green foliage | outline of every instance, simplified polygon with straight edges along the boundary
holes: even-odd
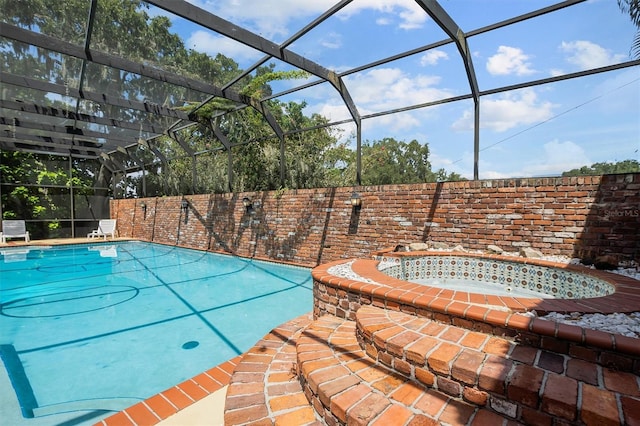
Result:
[[[249,82],[240,92],[240,94],[256,98],[258,99],[271,94],[271,90],[268,83],[272,81],[283,80],[300,79],[309,77],[309,73],[299,70],[292,70],[290,71],[271,71],[258,75]]]
[[[631,51],[631,56],[635,58],[640,58],[640,4],[640,0],[617,0],[618,5],[623,13],[628,14],[633,24],[639,29],[636,33],[634,37],[630,51]]]
[[[148,195],[170,195],[215,192],[346,186],[356,184],[356,154],[348,142],[339,142],[339,135],[327,127],[328,119],[317,114],[305,115],[306,103],[266,100],[272,93],[271,82],[307,78],[309,73],[293,70],[280,72],[273,63],[257,68],[255,72],[240,79],[231,88],[250,103],[268,109],[286,135],[281,142],[263,115],[255,109],[217,96],[202,106],[202,94],[106,66],[90,66],[85,69],[84,91],[113,94],[124,99],[142,99],[185,111],[200,124],[178,130],[179,143],[167,136],[156,138],[152,143],[168,160],[162,163],[148,150],[136,153],[137,157],[150,158],[145,166],[144,181],[142,173],[130,173],[118,186],[118,192],[125,196]],[[187,76],[221,87],[242,73],[235,61],[220,54],[214,57],[188,48],[180,37],[172,31],[170,19],[164,16],[149,16],[149,4],[140,0],[100,0],[91,39],[93,49],[123,56],[127,59]],[[93,182],[106,187],[110,176],[76,160],[71,177],[65,167],[54,167],[55,162],[29,155],[11,159],[12,154],[3,153],[1,166],[5,182],[26,183],[12,187],[12,193],[2,194],[16,202],[2,214],[28,218],[55,218],[62,214],[64,189],[73,186],[75,193],[91,194]],[[386,138],[362,146],[362,184],[410,183],[459,178],[454,174],[431,170],[428,145],[414,140],[408,143]],[[0,0],[0,8],[10,23],[56,37],[79,46],[84,44],[90,2],[85,0],[48,1],[42,0]],[[4,67],[17,74],[36,75],[44,80],[78,89],[83,61],[4,39],[0,41],[0,57]],[[91,114],[132,122],[148,122],[149,118],[145,112],[86,102]],[[49,99],[46,93],[17,88],[7,88],[6,98],[28,99],[32,102],[67,109],[75,108],[66,99]],[[222,131],[231,147],[223,145],[213,134],[214,123]],[[230,157],[233,174],[230,182],[228,168]],[[129,159],[123,159],[126,167],[135,164]],[[182,144],[195,154],[188,156]]]
[[[580,168],[570,170],[562,173],[562,176],[570,176],[593,175],[611,174],[630,173],[636,173],[640,172],[640,163],[636,160],[625,160],[618,162],[605,162],[595,163],[590,166],[584,166]]]
[[[385,138],[378,141],[363,143],[362,148],[362,185],[380,185],[396,183],[415,183],[435,181],[435,177],[431,170],[431,166],[428,160],[429,153],[428,144],[423,145],[414,140],[408,143],[390,138]]]

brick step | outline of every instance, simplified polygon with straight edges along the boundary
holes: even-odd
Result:
[[[470,425],[498,425],[507,424],[507,419],[497,413],[423,385],[418,381],[369,358],[358,342],[355,322],[330,316],[325,316],[315,321],[304,330],[297,341],[298,374],[305,394],[326,425],[435,425],[439,424]]]
[[[243,355],[230,380],[225,403],[224,422],[225,426],[238,425],[321,425],[319,418],[304,394],[296,372],[296,342],[302,331],[312,322],[311,315],[304,315],[278,327],[265,336]]]
[[[363,306],[356,313],[356,332],[361,347],[373,361],[457,400],[463,400],[481,407],[486,407],[510,419],[526,424],[550,424],[560,419],[570,424],[638,424],[640,420],[640,378],[635,374],[616,371],[585,360],[519,344],[513,341],[445,324],[402,312],[385,310],[372,306]]]
[[[556,354],[521,346],[513,342],[407,314],[365,306],[359,310],[355,321],[326,316],[313,321],[309,314],[273,329],[243,356],[232,375],[226,396],[225,425],[318,425],[327,424],[388,425],[449,424],[453,425],[578,424],[617,424],[640,425],[640,378],[632,374],[613,371],[584,360],[563,356],[561,361]],[[581,407],[590,406],[578,413],[578,404],[564,402],[574,393],[577,388]],[[465,351],[484,353],[482,363],[474,370],[472,366],[476,359]],[[423,348],[426,336],[439,342],[429,352]],[[575,420],[563,420],[568,415],[570,405],[575,405]],[[425,355],[421,365],[416,359],[422,351]],[[536,392],[531,391],[530,382],[538,383]],[[458,348],[453,357],[446,349]]]

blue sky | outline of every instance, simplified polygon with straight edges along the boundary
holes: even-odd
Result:
[[[483,97],[480,104],[481,114],[479,175],[481,179],[510,177],[553,176],[570,169],[602,161],[640,160],[640,66],[616,71]],[[547,15],[470,38],[469,43],[480,91],[628,61],[635,29],[629,18],[620,11],[615,0],[592,0]],[[445,39],[445,35],[413,0],[354,0],[337,14],[291,45],[289,49],[339,73],[414,48]],[[345,83],[362,116],[386,110],[429,102],[471,93],[460,57],[453,43],[345,77]],[[363,120],[362,141],[391,137],[408,142],[415,139],[430,146],[432,168],[456,172],[468,178],[473,178],[473,102],[469,100]],[[277,43],[282,43],[334,4],[325,0],[189,0],[194,4]],[[556,2],[537,0],[441,0],[440,4],[465,32],[551,5]],[[264,54],[172,16],[173,30],[182,36],[189,48],[214,55],[220,52],[235,59],[243,67],[249,67]],[[306,113],[322,113],[332,121],[347,119],[349,114],[337,92],[326,83],[280,98],[282,102],[307,101]],[[354,126],[345,125],[333,129],[341,138],[354,140]],[[272,84],[276,93],[303,82],[287,81]],[[275,59],[276,69],[291,69]]]

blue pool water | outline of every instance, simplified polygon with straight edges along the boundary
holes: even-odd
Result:
[[[120,410],[175,385],[246,351],[270,330],[286,321],[312,310],[312,279],[308,269],[141,242],[63,246],[47,248],[11,248],[0,251],[0,354],[26,418],[78,410]]]

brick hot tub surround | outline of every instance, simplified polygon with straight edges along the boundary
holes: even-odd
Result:
[[[640,310],[640,281],[628,277],[575,265],[569,265],[542,260],[522,259],[523,264],[535,267],[556,268],[560,274],[566,271],[584,275],[588,279],[599,280],[612,286],[613,293],[604,296],[576,299],[529,298],[487,295],[427,286],[394,278],[378,269],[379,260],[358,259],[337,261],[318,266],[311,271],[314,281],[314,316],[319,317],[326,314],[354,320],[356,312],[361,306],[370,305],[390,310],[400,311],[481,332],[506,337],[530,346],[545,348],[568,354],[589,352],[593,358],[605,365],[640,373],[640,339],[605,332],[572,325],[552,322],[525,313],[535,310],[539,315],[551,312],[603,313],[634,312]],[[515,263],[519,258],[496,255],[477,255],[455,252],[404,252],[392,253],[381,251],[374,256],[388,260],[392,258],[405,259],[431,257],[481,259],[488,263]],[[352,271],[360,277],[356,280],[337,276],[331,273],[332,268],[350,262]]]
[[[567,278],[593,288],[603,285],[604,291],[582,299],[544,299],[486,295],[431,287],[394,278],[378,270],[379,260],[340,260],[313,268],[314,287],[314,316],[293,321],[272,331],[243,357],[230,381],[225,408],[225,425],[283,424],[310,425],[463,425],[467,426],[520,424],[527,425],[640,425],[640,339],[544,320],[526,311],[599,312],[637,311],[640,304],[640,283],[633,279],[582,267],[527,260],[520,268],[513,266],[514,258],[499,256],[482,257],[480,267],[472,255],[460,253],[409,252],[376,254],[384,259],[383,269],[403,265],[387,272],[416,274],[415,267],[429,259],[440,265],[433,270],[445,272],[446,260],[455,260],[455,267],[469,259],[469,273],[486,273],[487,269],[511,266],[531,274],[535,286],[540,274],[559,278],[556,288]],[[512,278],[529,283],[528,276],[506,275]]]

